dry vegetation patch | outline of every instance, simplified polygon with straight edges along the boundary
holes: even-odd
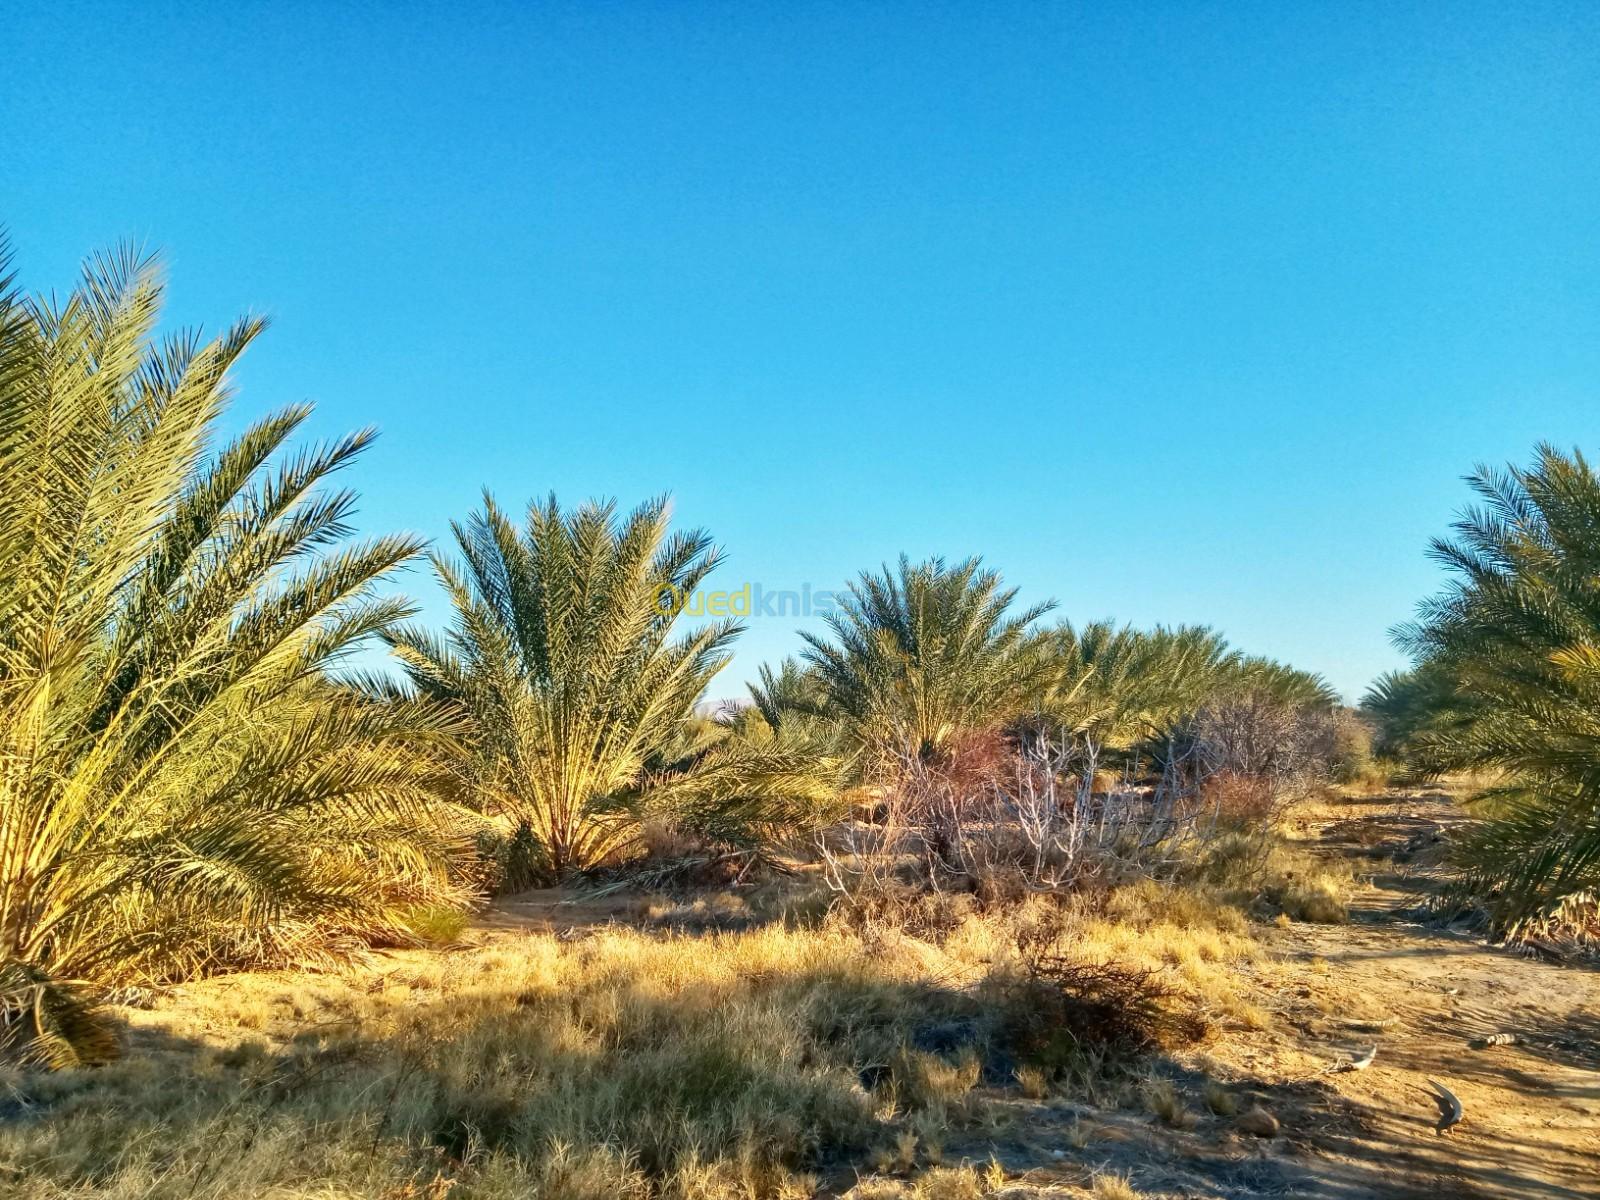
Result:
[[[95,1072],[10,1072],[0,1093],[0,1197],[89,1200],[204,1197],[607,1200],[854,1200],[1294,1194],[1384,1197],[1427,1185],[1449,1194],[1543,1197],[1594,1159],[1579,1148],[1591,1065],[1544,1016],[1518,1016],[1519,1042],[1472,1051],[1503,978],[1532,996],[1571,992],[1587,977],[1415,927],[1376,922],[1373,883],[1356,881],[1312,839],[1356,810],[1329,797],[1288,814],[1305,839],[1280,843],[1248,872],[990,904],[977,894],[944,893],[921,902],[934,914],[901,923],[902,908],[840,905],[820,915],[803,882],[784,889],[508,901],[500,924],[450,951],[395,951],[338,974],[254,974],[194,982],[118,1011],[134,1044],[123,1060]],[[1281,909],[1269,893],[1290,872],[1359,911],[1356,924],[1261,923]],[[1466,1122],[1441,1139],[1419,1082],[1442,1076],[1467,1107]],[[1543,1161],[1517,1166],[1502,1160],[1536,1115]],[[1376,1061],[1361,1071],[1342,1067],[1377,1043]],[[1518,1089],[1522,1077],[1549,1079],[1548,1095]]]
[[[967,1195],[959,1162],[934,1175],[950,1144],[1005,1136],[1016,1115],[1001,1098],[1054,1094],[1141,1051],[1242,1019],[1249,1004],[1228,987],[1225,968],[1256,953],[1237,914],[1184,893],[1154,888],[1114,892],[1093,907],[1038,902],[1003,917],[967,915],[936,943],[886,928],[863,931],[836,922],[690,934],[605,926],[582,938],[498,932],[470,950],[391,953],[340,975],[255,974],[191,983],[155,999],[151,1008],[121,1010],[137,1052],[97,1072],[7,1074],[0,1140],[0,1195],[47,1197],[407,1196],[601,1198],[806,1196],[853,1166],[900,1180],[918,1196]],[[1071,944],[1070,969],[1038,948]]]

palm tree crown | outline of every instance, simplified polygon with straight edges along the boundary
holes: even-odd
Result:
[[[1047,603],[1013,611],[1016,590],[1003,587],[1000,576],[973,558],[951,566],[938,557],[915,565],[902,556],[897,569],[864,574],[850,584],[838,611],[826,617],[831,638],[804,633],[804,657],[823,707],[843,720],[855,742],[870,754],[934,754],[960,733],[995,727],[1044,702],[1057,676],[1048,651],[1048,636],[1034,625],[1053,606]]]
[[[548,875],[591,867],[624,850],[634,840],[647,807],[665,807],[720,837],[764,816],[767,803],[823,796],[805,769],[769,751],[738,754],[719,725],[694,719],[694,706],[729,657],[738,622],[722,619],[684,630],[676,601],[692,593],[721,559],[706,532],[669,533],[668,503],[658,498],[619,518],[614,503],[591,503],[565,513],[554,498],[531,506],[522,530],[487,496],[482,511],[454,527],[460,563],[436,555],[433,565],[453,604],[453,622],[444,636],[407,628],[393,639],[417,689],[460,706],[474,728],[473,785],[488,807],[524,825],[537,842]]]
[[[210,453],[229,392],[227,373],[265,324],[248,318],[208,343],[189,333],[152,344],[162,291],[150,261],[126,255],[97,260],[63,303],[0,294],[0,955],[11,978],[70,977],[97,980],[177,973],[213,962],[241,939],[304,934],[331,917],[369,927],[387,921],[397,892],[419,894],[443,879],[433,804],[437,747],[451,740],[446,717],[423,703],[385,704],[327,674],[367,639],[410,611],[405,601],[374,595],[373,585],[420,550],[413,537],[348,540],[354,494],[320,487],[373,439],[369,431],[283,457],[286,442],[310,411],[302,405],[272,415]]]

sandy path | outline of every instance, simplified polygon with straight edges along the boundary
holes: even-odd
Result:
[[[1308,1154],[1298,1194],[1328,1197],[1491,1197],[1524,1200],[1600,1197],[1600,973],[1594,964],[1557,965],[1485,945],[1480,936],[1418,923],[1412,910],[1444,848],[1433,839],[1461,818],[1450,798],[1436,793],[1352,803],[1308,830],[1331,852],[1363,857],[1376,874],[1357,896],[1350,925],[1299,925],[1274,934],[1271,942],[1290,971],[1299,968],[1312,983],[1308,1007],[1327,1015],[1304,1021],[1298,1046],[1310,1059],[1336,1057],[1339,1050],[1377,1043],[1379,1055],[1366,1071],[1328,1074],[1319,1080],[1341,1100],[1320,1124],[1295,1122]],[[1466,1118],[1455,1130],[1439,1135],[1426,1083],[1435,1079],[1461,1099]],[[1516,1034],[1521,1043],[1474,1050],[1468,1041],[1495,1033]],[[1364,1034],[1344,1014],[1384,1021]]]
[[[1200,1112],[1194,1129],[1170,1130],[1139,1109],[1098,1110],[1063,1104],[1038,1106],[1023,1119],[1030,1136],[1006,1164],[1018,1174],[1003,1198],[1079,1196],[1094,1173],[1106,1169],[1128,1176],[1142,1197],[1190,1200],[1240,1200],[1280,1195],[1335,1200],[1593,1200],[1600,1197],[1600,973],[1595,964],[1557,965],[1491,947],[1479,935],[1419,922],[1413,909],[1435,883],[1449,828],[1461,819],[1460,807],[1442,793],[1345,800],[1301,815],[1299,834],[1326,854],[1350,857],[1365,878],[1354,899],[1351,923],[1261,929],[1272,960],[1255,972],[1251,987],[1276,1018],[1265,1031],[1231,1033],[1219,1043],[1161,1067],[1194,1103],[1206,1076],[1220,1079],[1282,1120],[1281,1136],[1265,1140],[1239,1134],[1234,1121]],[[1435,1132],[1438,1112],[1427,1086],[1430,1078],[1450,1089],[1464,1104],[1465,1120],[1447,1134]],[[1069,1148],[1064,1134],[1078,1119],[1093,1125],[1094,1139],[1082,1149]],[[1469,1040],[1495,1033],[1516,1033],[1520,1043],[1473,1050]],[[1377,1044],[1373,1066],[1356,1072],[1333,1068]]]

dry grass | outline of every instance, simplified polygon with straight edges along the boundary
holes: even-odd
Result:
[[[844,1194],[843,1200],[979,1200],[999,1194],[1005,1186],[1005,1173],[997,1161],[992,1160],[980,1168],[967,1163],[952,1167],[934,1167],[922,1173],[914,1181],[876,1177],[861,1181]]]
[[[1344,923],[1348,915],[1346,900],[1354,879],[1347,861],[1324,858],[1287,839],[1272,828],[1223,833],[1210,843],[1194,869],[1194,878],[1262,917],[1285,916],[1291,920],[1330,924]]]
[[[1203,1099],[1210,1112],[1218,1116],[1232,1116],[1238,1112],[1238,1099],[1235,1093],[1223,1084],[1215,1080],[1207,1080],[1204,1090]]]
[[[1257,961],[1258,950],[1242,912],[1214,897],[1191,889],[1146,882],[1111,893],[1102,911],[1081,926],[1079,946],[1084,953],[1103,961],[1117,961],[1161,970],[1165,980],[1179,992],[1188,1010],[1223,1028],[1263,1029],[1268,1018],[1240,987],[1237,966]]]
[[[941,1162],[948,1137],[992,1135],[1008,1117],[991,1096],[1048,1089],[1050,1065],[1021,1057],[1000,981],[1019,977],[1018,922],[1058,921],[1088,958],[1157,971],[1176,1003],[1218,1023],[1257,1019],[1226,971],[1256,953],[1237,912],[1185,892],[1150,886],[1116,891],[1091,908],[1036,903],[1000,917],[965,916],[937,944],[883,928],[769,926],[701,935],[610,927],[578,940],[510,933],[471,950],[395,952],[342,974],[243,975],[188,984],[143,1010],[121,1010],[135,1044],[124,1061],[94,1072],[0,1076],[0,1196],[45,1200],[211,1200],[268,1194],[274,1199],[501,1200],[537,1194],[542,1200],[781,1200],[813,1194],[813,1174],[855,1164],[874,1166],[926,1200],[982,1195],[988,1174]]]
[[[1159,1078],[1152,1078],[1146,1081],[1142,1090],[1147,1109],[1165,1125],[1178,1129],[1191,1129],[1196,1123],[1196,1116],[1188,1108],[1184,1098],[1170,1080]]]
[[[1126,1176],[1112,1173],[1104,1173],[1095,1177],[1092,1188],[1093,1200],[1140,1200],[1140,1195],[1134,1188]]]
[[[1026,1098],[1034,1100],[1043,1100],[1049,1095],[1049,1078],[1046,1072],[1037,1066],[1021,1066],[1016,1072],[1016,1078],[1019,1089]]]

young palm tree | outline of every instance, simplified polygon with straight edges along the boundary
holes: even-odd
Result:
[[[950,567],[940,558],[914,565],[903,556],[896,571],[865,573],[850,585],[839,611],[827,616],[831,639],[803,633],[807,649],[803,653],[821,709],[839,719],[852,742],[871,760],[887,755],[934,756],[960,734],[996,728],[1044,704],[1054,690],[1059,673],[1049,654],[1049,635],[1035,628],[1037,620],[1053,606],[1048,603],[1013,612],[1015,590],[1003,588],[999,574],[972,558]]]
[[[445,715],[418,702],[383,704],[326,674],[370,637],[410,611],[403,601],[373,596],[373,585],[420,549],[411,537],[347,541],[352,493],[318,489],[372,440],[368,431],[270,463],[309,411],[301,406],[272,415],[210,454],[229,391],[226,374],[264,325],[248,318],[208,343],[188,333],[152,344],[162,290],[150,262],[127,254],[95,261],[66,301],[24,300],[7,286],[0,294],[0,1040],[57,1063],[106,1055],[110,1047],[75,1005],[72,981],[104,982],[185,972],[275,940],[308,946],[336,929],[392,929],[403,901],[447,892],[435,804],[437,748],[451,736]]]
[[[1391,683],[1373,699],[1405,716],[1411,751],[1419,766],[1434,771],[1465,768],[1503,772],[1507,782],[1485,796],[1486,816],[1459,848],[1469,881],[1480,895],[1493,896],[1496,915],[1508,925],[1548,910],[1571,894],[1600,890],[1600,479],[1581,454],[1565,455],[1544,444],[1531,468],[1477,469],[1468,481],[1484,502],[1454,525],[1456,538],[1435,540],[1432,554],[1457,575],[1449,590],[1422,605],[1417,623],[1397,631],[1397,640],[1419,660],[1418,679]]]
[[[486,808],[515,820],[532,834],[548,877],[590,868],[622,853],[636,840],[642,815],[661,812],[711,837],[744,841],[818,816],[833,792],[816,763],[780,744],[754,745],[694,716],[694,706],[726,661],[740,625],[725,619],[679,633],[679,601],[696,590],[721,557],[703,530],[669,534],[666,500],[654,500],[619,520],[614,503],[587,504],[568,514],[554,499],[530,506],[523,531],[487,496],[482,511],[454,527],[461,563],[434,556],[434,568],[453,605],[453,623],[443,636],[410,627],[391,638],[419,694],[454,703],[470,722],[474,745],[470,784]]]

